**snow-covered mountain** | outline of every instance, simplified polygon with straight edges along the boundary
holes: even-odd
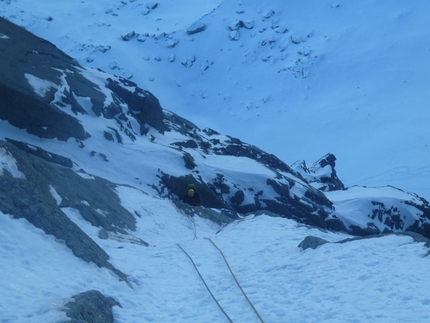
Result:
[[[1,56],[0,139],[0,207],[2,260],[1,271],[0,317],[6,322],[66,321],[66,315],[74,320],[133,322],[208,322],[229,320],[221,308],[238,321],[295,322],[396,321],[426,321],[429,300],[426,296],[424,262],[428,261],[430,207],[426,199],[392,186],[373,188],[359,186],[345,187],[337,171],[336,156],[327,154],[309,166],[303,160],[288,166],[279,156],[208,127],[202,127],[167,109],[162,101],[172,92],[168,105],[174,102],[175,90],[159,85],[149,91],[142,80],[125,72],[126,61],[108,67],[95,62],[107,62],[117,45],[94,51],[82,47],[85,57],[62,52],[51,44],[1,18],[0,38]],[[177,64],[183,41],[189,41],[192,50],[202,35],[219,46],[222,42],[210,33],[210,21],[223,21],[219,14],[233,9],[240,17],[256,9],[255,4],[228,5],[219,1],[197,5],[179,20],[170,19],[162,33],[122,32],[116,43],[139,48],[143,44],[151,44],[153,53],[169,54],[169,64],[187,71],[183,76],[186,82],[175,83],[181,88],[191,87],[193,74],[196,88],[212,85],[202,81],[223,56],[202,61],[191,55]],[[298,38],[275,17],[284,11],[277,9],[265,11],[261,19],[238,19],[228,25],[227,41],[239,44],[244,35],[261,40],[261,34],[272,33],[282,36],[260,45],[263,52],[271,45],[273,53],[260,62],[259,49],[245,56],[258,66],[275,65],[276,48],[282,40],[288,53],[290,46],[308,43],[313,35]],[[112,2],[101,16],[96,15],[101,6],[90,5],[94,17],[123,17],[135,14],[145,19],[159,11],[173,14],[174,2]],[[62,7],[40,20],[36,8],[27,17],[28,7],[7,11],[6,18],[16,20],[31,16],[35,25],[42,21],[48,34],[56,35],[50,23],[86,4],[82,2]],[[218,246],[223,250],[260,316],[247,304],[222,261]],[[195,183],[202,198],[202,207],[194,208],[179,201],[188,183]],[[303,63],[301,58],[293,68],[287,68],[279,73],[299,73],[296,78],[307,79],[306,68],[312,69],[315,62]],[[195,270],[200,270],[222,305],[218,309]],[[1,3],[1,8],[18,8],[26,3],[8,1]],[[161,56],[146,61],[154,68],[166,63]],[[245,97],[247,93],[233,86],[226,92]],[[265,123],[253,124],[252,119],[249,126],[254,128],[252,138]],[[101,19],[93,30],[113,26]],[[87,65],[111,69],[118,75],[92,68]],[[213,115],[203,103],[199,113]],[[198,77],[194,74],[197,63],[201,63]],[[334,273],[342,279],[326,280]],[[251,40],[237,48],[255,45]],[[150,87],[159,81],[150,76]],[[332,4],[331,9],[338,10],[342,4]],[[351,292],[350,284],[362,286]],[[156,87],[166,93],[154,95]],[[272,115],[267,108],[262,119]],[[132,48],[124,51],[134,57]],[[351,235],[373,237],[356,239]],[[224,128],[233,121],[225,119]],[[371,299],[377,297],[379,307]],[[354,309],[345,304],[357,304]],[[179,38],[178,29],[185,33]],[[406,281],[408,286],[398,289]]]
[[[203,128],[207,127],[243,140],[277,156],[290,165],[300,159],[311,163],[330,151],[338,158],[338,172],[346,187],[356,185],[379,186],[392,185],[430,199],[428,184],[430,152],[428,127],[430,116],[428,111],[430,66],[428,16],[429,4],[425,1],[370,1],[355,3],[348,1],[322,2],[317,0],[305,1],[255,1],[190,0],[130,1],[108,0],[101,3],[75,1],[60,5],[54,0],[41,0],[36,7],[31,0],[0,1],[0,15],[50,41],[85,66],[91,66],[132,80],[142,88],[151,91],[160,101],[163,108],[175,112]],[[204,25],[204,31],[191,34],[187,29],[197,22]]]

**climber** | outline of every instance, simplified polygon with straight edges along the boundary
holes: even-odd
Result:
[[[193,206],[199,206],[201,205],[200,198],[197,192],[194,184],[189,184],[187,187],[187,191],[182,200],[185,203],[189,204]]]

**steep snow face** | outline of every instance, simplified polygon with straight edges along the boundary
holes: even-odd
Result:
[[[70,296],[88,290],[98,290],[122,304],[113,308],[115,322],[123,323],[154,322],[220,322],[227,321],[207,291],[190,261],[177,245],[179,243],[195,261],[208,286],[234,322],[259,322],[257,318],[236,285],[218,251],[204,237],[211,238],[223,252],[237,279],[265,322],[362,322],[370,320],[379,322],[410,321],[423,323],[429,320],[428,308],[430,301],[428,294],[428,248],[408,237],[395,235],[347,242],[340,244],[334,243],[351,237],[301,226],[290,220],[265,216],[249,217],[222,229],[206,220],[196,217],[194,223],[180,213],[167,201],[147,196],[129,188],[121,188],[118,192],[126,208],[139,212],[136,237],[146,236],[151,247],[144,247],[129,237],[114,234],[105,240],[98,238],[98,230],[77,216],[70,215],[110,256],[113,264],[130,276],[130,283],[121,282],[108,271],[76,258],[62,243],[36,229],[25,220],[17,220],[0,212],[0,274],[1,299],[0,316],[7,322],[54,322],[65,321],[64,305],[70,301]],[[315,249],[300,250],[297,245],[309,234],[332,242]]]
[[[41,0],[35,8],[31,0],[0,2],[0,14],[49,40],[82,63],[133,79],[140,87],[152,91],[160,100],[163,108],[173,111],[199,124],[242,139],[280,157],[289,164],[302,159],[313,162],[329,151],[338,157],[338,175],[347,186],[358,185],[382,186],[389,184],[414,192],[430,199],[430,193],[427,183],[430,176],[430,140],[427,129],[430,119],[427,109],[430,57],[427,39],[429,35],[427,14],[430,3],[400,2],[369,0],[353,3],[346,1],[327,3],[316,0],[267,3],[255,0],[244,1],[182,1],[162,0],[155,2],[109,0],[102,3],[74,2],[60,5],[52,0]],[[191,34],[187,31],[196,21],[203,31]]]

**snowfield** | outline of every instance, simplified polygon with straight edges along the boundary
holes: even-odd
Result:
[[[8,215],[0,214],[0,247],[2,251],[1,271],[2,283],[0,315],[2,322],[57,322],[66,320],[65,314],[60,311],[71,295],[87,290],[96,289],[118,301],[122,307],[113,307],[116,322],[229,322],[208,292],[188,257],[183,253],[178,244],[192,257],[207,284],[233,322],[259,322],[258,318],[240,291],[218,251],[207,238],[211,238],[223,252],[235,276],[253,305],[265,322],[428,322],[430,299],[428,292],[428,248],[406,236],[389,235],[384,237],[339,243],[334,243],[350,237],[303,226],[286,219],[264,216],[250,217],[221,229],[210,222],[197,217],[192,220],[178,213],[170,202],[148,197],[150,203],[138,208],[142,215],[135,236],[144,237],[151,247],[145,247],[119,236],[104,240],[97,238],[97,229],[72,214],[68,214],[110,255],[113,265],[130,275],[130,285],[120,281],[110,272],[75,258],[65,246],[23,220],[15,220]],[[303,250],[297,246],[309,234],[332,242],[315,249]],[[133,194],[121,189],[131,200],[124,199],[124,205],[133,205]]]

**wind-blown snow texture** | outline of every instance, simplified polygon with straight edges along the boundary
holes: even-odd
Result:
[[[59,4],[51,0],[39,1],[36,7],[31,0],[0,2],[0,14],[51,42],[84,65],[88,65],[133,79],[139,86],[152,92],[160,99],[162,106],[198,124],[241,139],[276,155],[289,164],[301,159],[311,163],[330,151],[338,157],[338,174],[346,185],[395,186],[430,199],[428,181],[430,174],[429,102],[430,94],[426,86],[430,83],[429,4],[425,1],[382,1],[370,0],[357,2],[343,1],[255,1],[188,0],[184,1],[162,0],[156,2],[107,0],[100,3],[77,1]],[[203,32],[189,35],[186,30],[198,20],[206,26]]]
[[[428,198],[429,159],[428,108],[429,50],[427,20],[429,5],[425,2],[362,1],[356,4],[340,1],[330,3],[293,1],[265,4],[258,1],[169,1],[147,2],[135,1],[71,2],[39,1],[36,7],[32,1],[0,1],[0,14],[48,40],[82,63],[133,79],[140,87],[153,91],[166,109],[174,111],[198,123],[235,136],[269,151],[290,162],[304,158],[312,162],[330,150],[338,157],[338,174],[347,184],[382,185],[391,184]],[[135,236],[149,242],[150,248],[139,245],[128,236],[112,235],[107,239],[98,238],[99,228],[91,227],[75,210],[64,208],[64,212],[108,253],[114,266],[129,276],[129,283],[119,281],[110,271],[77,259],[66,246],[23,220],[0,212],[0,322],[57,322],[67,320],[62,310],[72,295],[95,288],[119,302],[113,309],[116,322],[222,322],[227,321],[204,287],[191,263],[178,247],[178,243],[192,256],[217,298],[235,322],[259,322],[235,285],[219,253],[204,237],[210,237],[223,251],[242,286],[266,322],[427,322],[430,317],[430,298],[428,292],[428,248],[409,237],[393,235],[338,244],[330,243],[315,249],[302,250],[297,246],[309,234],[335,243],[350,237],[300,225],[290,220],[265,216],[251,216],[222,228],[207,220],[194,216],[195,224],[175,208],[171,202],[154,197],[128,186],[118,186],[117,191],[124,207],[138,215]],[[103,175],[114,182],[140,187],[156,179],[136,175],[137,171],[174,159],[158,150],[149,151],[144,161],[129,155],[126,168],[121,162],[121,153],[131,153],[129,142],[122,147],[94,138],[87,142],[87,149],[106,153],[109,157],[109,171]],[[354,220],[346,204],[373,192],[351,187],[346,203],[341,192],[327,193],[346,219]],[[100,171],[100,160],[76,154],[75,162],[93,175]],[[5,169],[13,176],[22,176],[9,155],[0,152],[0,170]],[[1,121],[2,137],[24,138],[27,134]],[[186,29],[200,19],[205,25],[204,32],[188,35]],[[43,146],[57,152],[61,144],[54,140]],[[87,128],[96,130],[97,124],[89,117],[84,119]],[[73,156],[79,149],[69,141],[67,155]],[[230,171],[240,166],[240,160],[231,158]],[[180,171],[183,165],[171,165],[171,169]],[[393,195],[393,190],[377,192]],[[131,36],[127,42],[121,36]]]

